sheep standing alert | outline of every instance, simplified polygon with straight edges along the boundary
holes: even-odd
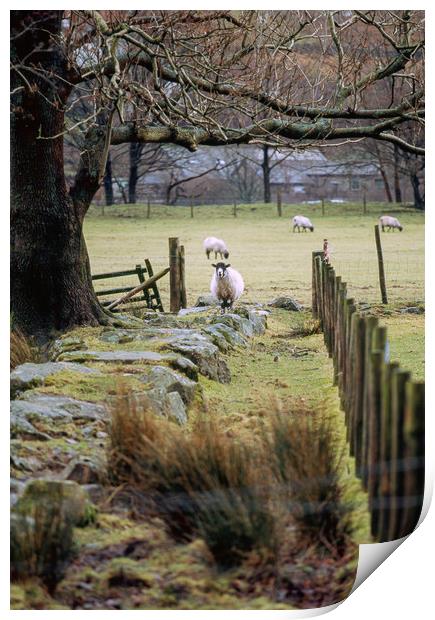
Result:
[[[311,230],[312,233],[314,231],[314,227],[309,218],[306,217],[301,215],[296,215],[298,216],[294,216],[292,221],[293,223],[293,233],[297,227],[299,233],[301,228],[306,232],[307,229]]]
[[[402,232],[403,228],[398,219],[394,217],[385,215],[379,218],[379,222],[381,226],[382,230],[382,232],[385,232],[385,228],[388,228],[389,231],[397,229]]]
[[[215,237],[207,237],[203,242],[203,247],[206,253],[208,260],[210,257],[210,253],[213,252],[215,253],[215,259],[217,259],[217,254],[219,254],[221,259],[223,258],[228,259],[229,255],[228,250],[224,241]]]
[[[244,282],[241,274],[229,265],[222,262],[212,265],[215,269],[214,273],[211,280],[210,289],[212,295],[220,302],[223,313],[227,307],[231,310],[234,303],[242,294],[244,290]]]

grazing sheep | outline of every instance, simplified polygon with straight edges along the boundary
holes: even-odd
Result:
[[[206,253],[208,260],[210,257],[210,253],[213,251],[215,254],[215,259],[217,259],[217,254],[220,254],[220,258],[228,259],[229,255],[228,250],[224,241],[215,237],[207,237],[203,242],[203,246]]]
[[[213,296],[220,302],[223,314],[225,311],[225,307],[231,309],[235,301],[240,298],[244,290],[244,283],[241,274],[229,265],[222,262],[219,262],[211,265],[216,269],[211,280],[210,289]]]
[[[301,228],[305,231],[308,229],[310,229],[312,233],[314,231],[314,227],[311,222],[309,218],[306,217],[301,215],[296,215],[298,216],[294,216],[292,221],[293,223],[293,231],[294,233],[297,227],[299,233]]]
[[[400,223],[397,218],[390,216],[384,215],[379,218],[379,222],[382,228],[382,232],[385,232],[385,228],[388,228],[389,231],[396,229],[396,228],[400,231],[404,230],[403,229],[402,225]]]

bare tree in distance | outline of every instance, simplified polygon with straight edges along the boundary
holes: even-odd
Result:
[[[330,142],[369,138],[398,145],[401,150],[412,155],[424,154],[424,146],[399,130],[405,124],[421,127],[424,117],[423,12],[411,11],[152,11],[37,10],[11,12],[11,178],[12,201],[11,224],[11,303],[16,323],[27,332],[48,332],[81,324],[109,323],[114,319],[99,305],[92,287],[88,255],[83,235],[83,221],[93,196],[103,182],[109,146],[127,143],[177,144],[193,152],[202,145],[259,144],[290,148],[310,142]],[[66,185],[63,153],[65,132],[78,133],[82,144],[80,162],[71,188]],[[400,75],[406,86],[387,99],[379,93],[378,85],[391,75]],[[69,123],[74,106],[86,99],[91,110],[87,117]],[[376,62],[376,49],[388,49],[387,62]]]

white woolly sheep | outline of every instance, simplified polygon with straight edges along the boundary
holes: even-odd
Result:
[[[225,307],[231,309],[235,301],[240,298],[244,290],[244,282],[241,274],[230,266],[231,265],[221,262],[211,265],[216,269],[211,280],[210,289],[213,296],[220,302],[223,314],[225,312]]]
[[[215,253],[215,259],[217,259],[217,254],[219,254],[221,259],[223,258],[228,259],[229,255],[228,250],[224,241],[215,237],[207,237],[203,242],[203,247],[206,253],[208,260],[210,257],[210,253],[213,252]]]
[[[292,221],[293,223],[293,233],[297,227],[299,233],[301,228],[305,231],[308,229],[310,229],[312,233],[314,231],[314,227],[311,222],[309,218],[306,217],[301,215],[296,215],[298,216],[294,216]]]
[[[396,229],[400,231],[404,230],[403,229],[402,225],[400,223],[397,218],[390,216],[386,215],[379,217],[379,222],[382,228],[382,232],[385,232],[385,228],[388,228],[389,231]]]

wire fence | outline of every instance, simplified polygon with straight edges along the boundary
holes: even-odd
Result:
[[[390,302],[411,301],[424,301],[424,256],[421,251],[416,248],[411,251],[404,252],[399,250],[393,251],[384,249],[384,265],[388,298]],[[342,252],[338,250],[332,252],[332,258],[337,271],[347,283],[349,294],[362,301],[373,302],[381,301],[379,285],[379,275],[377,258],[374,251],[372,255],[356,252]]]

